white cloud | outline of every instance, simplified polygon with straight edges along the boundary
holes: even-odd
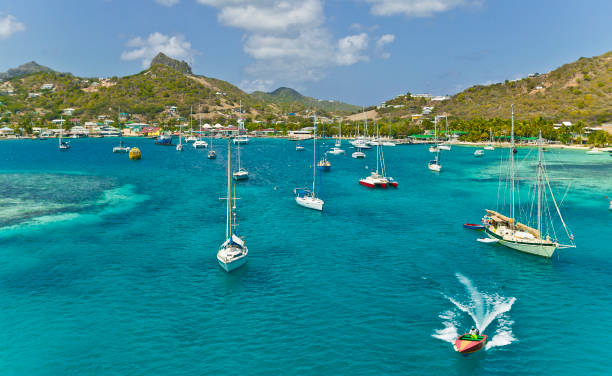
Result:
[[[364,33],[351,35],[336,39],[326,27],[322,0],[196,0],[200,3],[219,9],[218,19],[221,24],[246,31],[243,48],[245,53],[253,58],[254,62],[245,68],[246,74],[253,76],[253,80],[246,80],[240,87],[251,88],[258,85],[267,89],[276,83],[289,83],[293,84],[306,81],[319,80],[324,77],[327,71],[333,67],[350,65],[367,60],[368,35]]]
[[[127,42],[127,47],[130,49],[121,53],[121,60],[141,60],[143,68],[148,67],[154,56],[161,52],[173,58],[185,60],[192,65],[193,59],[197,52],[191,48],[191,43],[185,40],[182,35],[169,36],[156,32],[151,34],[145,39],[140,37],[136,37]]]
[[[268,92],[274,89],[274,81],[270,80],[261,80],[257,79],[255,80],[244,80],[240,83],[239,87],[246,92],[261,91]]]
[[[17,32],[24,31],[26,25],[19,21],[12,15],[8,15],[5,17],[0,19],[0,39],[4,39],[8,38],[13,34]]]
[[[339,40],[338,43],[338,52],[336,56],[336,61],[338,65],[352,65],[360,61],[368,61],[369,59],[367,55],[363,55],[364,50],[366,50],[368,46],[368,36],[365,32],[360,34],[348,36]]]
[[[403,14],[409,17],[429,17],[436,13],[443,12],[461,6],[478,4],[481,0],[366,0],[367,2],[372,4],[371,11],[372,14],[380,16],[390,16],[398,14]]]
[[[181,1],[179,0],[155,0],[155,2],[159,4],[164,6],[171,7],[179,3]]]
[[[386,34],[384,35],[383,35],[377,40],[376,45],[377,48],[382,48],[384,45],[392,43],[395,39],[395,35],[391,34]]]

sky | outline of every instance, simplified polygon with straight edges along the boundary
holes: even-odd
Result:
[[[124,76],[143,71],[158,52],[190,63],[194,73],[228,81],[249,92],[255,90],[270,91],[282,86],[291,87],[308,96],[342,101],[359,105],[375,105],[405,92],[439,95],[453,94],[473,85],[494,83],[524,77],[533,72],[543,73],[582,57],[597,56],[612,49],[612,1],[608,0],[328,0],[0,0],[0,72],[32,60],[56,70],[86,77]]]

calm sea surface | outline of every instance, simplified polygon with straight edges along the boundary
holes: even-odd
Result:
[[[356,184],[376,164],[373,150],[364,161],[352,159],[346,142],[347,156],[329,156],[333,168],[319,179],[321,196],[326,202],[323,214],[296,206],[291,190],[311,184],[312,141],[305,143],[306,152],[295,152],[295,142],[255,139],[243,148],[243,164],[250,172],[250,180],[237,184],[239,228],[250,250],[248,264],[229,275],[218,267],[215,251],[224,240],[225,213],[224,209],[226,142],[214,140],[219,158],[208,161],[205,150],[154,146],[150,139],[125,139],[142,150],[143,160],[132,163],[126,154],[110,153],[118,139],[75,139],[69,152],[59,152],[56,141],[0,141],[0,374],[15,375],[166,375],[492,375],[602,375],[611,373],[612,309],[612,214],[604,197],[612,194],[612,157],[575,151],[547,151],[550,177],[570,178],[552,184],[578,248],[558,251],[551,261],[475,241],[482,234],[462,228],[464,222],[478,222],[487,208],[497,208],[500,156],[508,151],[501,148],[475,159],[472,148],[458,147],[442,154],[443,173],[435,174],[425,168],[431,155],[425,146],[384,147],[388,171],[401,184],[397,190],[370,190]],[[467,357],[455,353],[449,340],[476,324],[491,338],[486,350]],[[519,148],[519,159],[534,152]]]

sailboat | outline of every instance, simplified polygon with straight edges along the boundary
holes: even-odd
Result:
[[[434,119],[434,145],[433,145],[429,147],[429,152],[436,153],[439,151],[438,141],[437,136],[437,116],[435,116]]]
[[[389,186],[393,187],[397,187],[398,183],[394,179],[390,177],[386,177],[386,170],[382,148],[380,142],[376,146],[377,157],[376,166],[376,171],[372,171],[370,176],[359,180],[359,184],[365,186],[369,188],[374,188],[378,187],[382,188],[386,188]],[[377,128],[377,138],[378,136],[378,126]]]
[[[440,163],[440,152],[439,148],[436,152],[436,156],[435,156],[434,160],[430,160],[428,163],[428,168],[433,171],[436,172],[440,172],[442,167]]]
[[[318,198],[315,191],[316,183],[316,139],[317,141],[316,113],[314,116],[314,135],[313,158],[313,179],[312,190],[305,188],[298,188],[294,189],[295,199],[296,203],[301,206],[315,210],[322,211],[324,203],[323,199]]]
[[[486,234],[492,239],[505,246],[519,251],[548,258],[552,257],[556,249],[575,248],[574,237],[569,231],[562,216],[559,207],[552,191],[547,172],[542,157],[542,142],[541,131],[538,140],[538,150],[535,183],[533,189],[533,194],[537,209],[535,218],[533,218],[533,211],[529,210],[526,224],[518,221],[516,215],[516,199],[518,187],[515,170],[514,153],[515,146],[514,141],[514,109],[512,105],[512,122],[511,145],[509,156],[509,172],[508,177],[511,195],[510,214],[506,216],[496,211],[486,209],[486,214],[483,219]],[[562,244],[556,238],[557,234],[553,225],[553,214],[557,214],[569,240],[567,244]],[[555,210],[549,210],[547,203],[549,199],[553,202]]]
[[[210,149],[207,154],[208,159],[216,159],[217,156],[215,150],[213,150],[213,145],[212,132],[208,132],[210,133]]]
[[[438,145],[438,149],[443,150],[450,151],[451,149],[451,145],[448,144],[448,141],[450,141],[450,137],[448,135],[448,120],[446,114],[445,117],[445,135],[447,138],[447,142]]]
[[[366,156],[366,154],[362,152],[360,147],[357,147],[357,151],[353,152],[352,154],[352,158],[359,159],[365,158]]]
[[[65,141],[62,141],[63,129],[63,117],[61,117],[60,120],[60,133],[58,141],[59,150],[62,151],[66,151],[70,149],[70,145],[69,142]]]
[[[233,173],[233,178],[236,180],[245,180],[249,178],[249,176],[248,171],[241,166],[241,155],[240,150],[241,148],[239,143],[237,147],[238,153],[238,170],[234,172]]]
[[[237,235],[236,206],[235,187],[234,190],[234,197],[232,197],[231,148],[230,138],[228,136],[227,189],[226,223],[226,240],[219,248],[217,255],[217,259],[219,264],[226,272],[230,272],[245,264],[247,260],[248,250],[243,239]]]
[[[193,134],[192,120],[190,118],[190,127],[189,136],[185,138],[185,142],[188,143],[192,143],[196,141],[197,141],[197,136],[196,138]],[[200,108],[199,109],[200,111]]]
[[[124,145],[122,139],[122,135],[123,133],[121,129],[120,112],[120,108],[119,106],[118,115],[118,127],[119,125],[120,133],[119,138],[120,142],[118,146],[113,147],[113,153],[129,153],[129,152],[131,148],[127,146]]]
[[[182,137],[182,124],[180,124],[179,127],[179,142],[176,147],[177,152],[178,151],[182,151],[183,150]]]
[[[361,150],[362,149],[371,149],[371,146],[367,144],[366,139],[366,137],[364,137],[360,136],[359,131],[359,124],[357,124],[357,132],[356,136],[354,140],[350,142],[353,146]],[[365,114],[365,111],[363,111],[364,119],[364,135],[367,135],[367,118]]]
[[[341,124],[340,122],[339,129],[339,134],[336,142],[334,146],[329,152],[330,154],[334,155],[345,154],[345,152],[341,147]]]
[[[305,147],[299,144],[299,139],[296,144],[296,151],[304,151],[305,149]]]
[[[193,143],[193,147],[197,149],[198,148],[207,148],[208,146],[207,142],[203,140],[202,139],[202,129],[201,116],[201,112],[199,109],[199,126],[200,130],[199,139],[197,140]]]
[[[331,167],[331,162],[328,161],[326,157],[327,157],[327,152],[325,152],[323,157],[317,164],[317,169],[324,172],[329,172]]]
[[[485,149],[483,150],[487,150],[491,151],[495,149],[494,148],[492,145],[493,141],[493,135],[491,127],[490,129],[490,137],[489,144],[483,148]]]

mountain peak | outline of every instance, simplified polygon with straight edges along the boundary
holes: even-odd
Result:
[[[9,80],[13,78],[33,73],[42,72],[53,72],[53,69],[43,66],[39,64],[34,61],[30,61],[19,66],[15,68],[11,68],[6,72],[0,72],[0,79]]]
[[[169,57],[160,51],[152,60],[150,66],[157,65],[155,64],[165,65],[185,74],[193,74],[190,66],[187,62],[174,59]]]

